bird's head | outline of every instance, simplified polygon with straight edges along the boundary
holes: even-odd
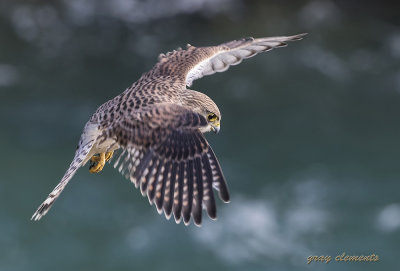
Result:
[[[200,129],[202,133],[212,131],[218,133],[220,129],[221,114],[216,104],[206,95],[200,92],[190,90],[191,93],[190,98],[190,102],[192,103],[191,108],[193,111],[203,116],[208,122],[208,126]]]
[[[208,99],[204,99],[202,105],[201,109],[201,113],[206,119],[208,123],[208,127],[205,127],[204,131],[202,130],[203,134],[205,132],[214,131],[212,132],[217,133],[220,131],[220,127],[221,115],[219,110],[217,106],[209,97],[205,95]]]
[[[213,131],[214,133],[218,133],[220,130],[220,114],[218,113],[213,113],[217,111],[214,111],[214,112],[207,110],[202,114],[206,119],[208,123],[208,126],[205,127],[200,129],[200,131],[204,133],[205,132]]]

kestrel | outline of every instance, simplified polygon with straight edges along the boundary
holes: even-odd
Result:
[[[38,220],[47,213],[77,170],[90,160],[90,173],[97,173],[102,170],[106,162],[110,160],[114,151],[121,148],[122,152],[113,165],[136,186],[140,188],[142,195],[147,195],[150,204],[155,204],[158,212],[170,219],[172,212],[177,223],[183,219],[185,225],[189,224],[192,216],[196,226],[202,223],[202,209],[204,208],[211,219],[216,219],[216,207],[213,189],[217,190],[221,201],[229,202],[229,195],[227,185],[219,163],[211,147],[202,133],[210,131],[218,132],[220,128],[221,114],[216,104],[206,94],[186,88],[191,86],[193,81],[207,75],[225,71],[232,65],[238,65],[242,60],[274,48],[286,46],[288,41],[300,40],[305,34],[300,35],[263,38],[245,38],[228,42],[217,46],[199,47],[188,45],[186,50],[179,49],[159,56],[159,61],[150,71],[142,75],[140,79],[118,96],[100,106],[85,125],[73,160],[62,179],[33,215],[31,220]]]

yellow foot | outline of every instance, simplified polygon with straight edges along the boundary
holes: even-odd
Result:
[[[100,153],[99,155],[92,156],[90,160],[91,161],[91,165],[89,169],[90,172],[92,173],[96,173],[100,172],[103,168],[105,164],[105,162],[109,161],[112,157],[113,155],[113,151],[111,152]]]
[[[112,152],[106,152],[105,155],[105,162],[109,161],[112,157],[114,152],[115,151],[110,151]]]
[[[105,164],[105,157],[106,153],[100,153],[100,155],[98,156],[94,156],[91,158],[91,162],[93,162],[90,167],[89,170],[90,173],[96,173],[100,172],[103,168]]]

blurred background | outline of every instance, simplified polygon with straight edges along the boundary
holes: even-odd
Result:
[[[39,1],[0,1],[0,110],[2,154],[0,158],[0,270],[233,270],[392,270],[399,265],[400,241],[400,143],[400,21],[398,1],[314,0],[291,1],[198,0],[145,1],[132,0],[45,0]],[[220,161],[230,188],[231,204],[218,203],[218,221],[206,219],[202,227],[178,225],[158,214],[131,184],[109,165],[98,175],[91,175],[86,167],[80,170],[47,216],[36,224],[28,219],[62,177],[72,158],[83,126],[99,105],[119,94],[155,64],[158,54],[190,43],[196,46],[213,45],[247,36],[257,37],[303,33],[310,33],[305,39],[245,61],[225,72],[196,81],[192,88],[206,92],[218,105],[223,115],[221,133],[206,135]],[[338,255],[344,252],[350,255],[379,254],[378,263],[306,263],[309,255]]]

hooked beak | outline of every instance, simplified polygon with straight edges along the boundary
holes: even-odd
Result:
[[[218,122],[214,123],[216,124],[211,124],[211,127],[214,133],[217,134],[219,133],[220,129],[220,123]]]

